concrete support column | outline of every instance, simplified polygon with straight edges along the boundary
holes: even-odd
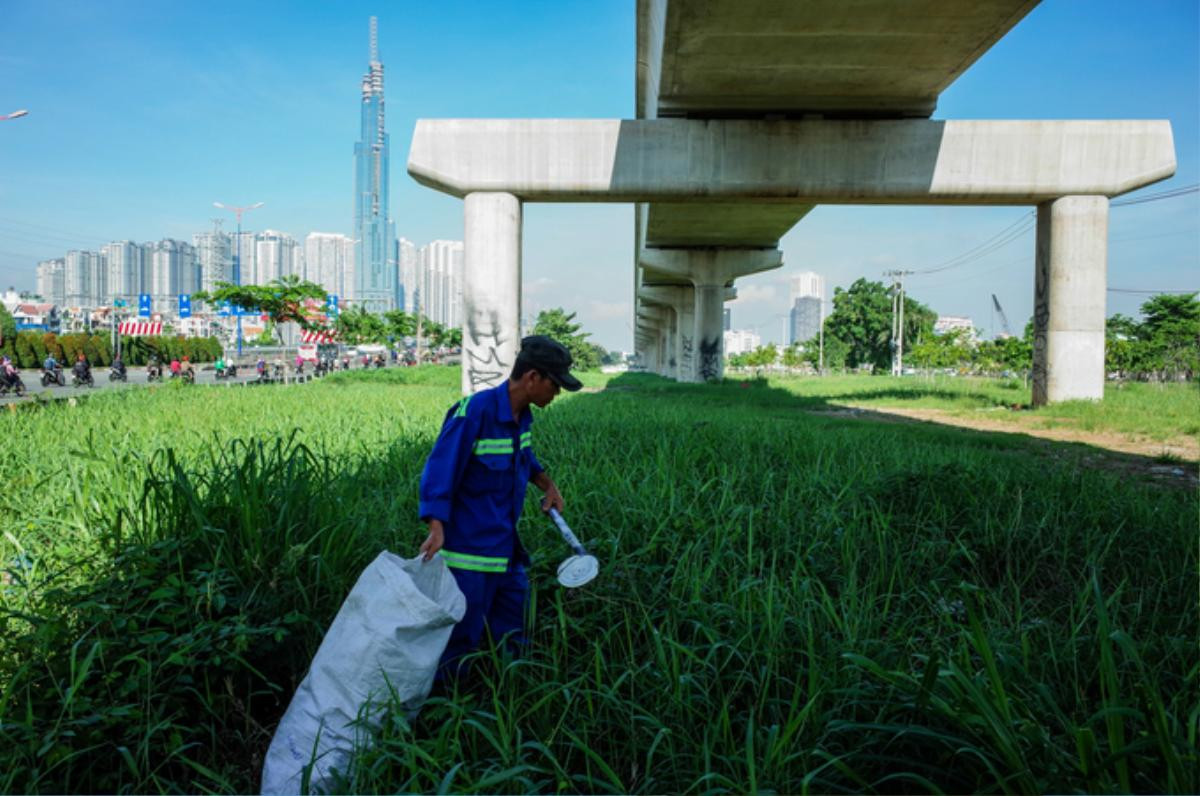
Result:
[[[1038,205],[1037,222],[1032,401],[1034,406],[1074,399],[1101,400],[1104,394],[1107,226],[1109,202],[1106,196],[1066,196]]]
[[[521,258],[522,208],[520,200],[512,194],[500,192],[477,192],[467,194],[464,201],[463,341],[462,388],[464,394],[471,394],[499,384],[509,377],[520,343]]]
[[[671,333],[671,356],[675,361],[674,378],[682,382],[697,382],[694,353],[695,349],[695,305],[694,290],[693,286],[667,285],[643,287],[639,289],[638,294],[643,300],[664,306],[673,311],[674,318]]]
[[[720,380],[723,376],[723,315],[725,288],[724,284],[696,283],[695,288],[695,337],[697,348],[696,372],[698,381],[709,381]]]

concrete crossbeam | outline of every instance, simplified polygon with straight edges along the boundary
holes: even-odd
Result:
[[[1168,121],[1034,121],[828,120],[776,121],[660,119],[636,120],[450,120],[418,120],[407,170],[420,184],[461,197],[476,191],[510,193],[526,201],[633,202],[668,201],[780,201],[815,204],[903,203],[908,204],[1037,204],[1068,195],[1115,196],[1173,175],[1176,166],[1171,128]]]

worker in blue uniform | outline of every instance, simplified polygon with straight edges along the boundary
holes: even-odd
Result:
[[[464,398],[449,409],[422,475],[419,494],[419,515],[428,526],[428,535],[419,550],[425,562],[439,554],[450,569],[466,599],[467,612],[453,630],[439,666],[438,681],[458,675],[460,658],[478,649],[486,631],[496,641],[506,637],[508,647],[517,652],[525,643],[525,614],[529,589],[526,569],[529,559],[516,531],[529,481],[544,492],[541,509],[563,509],[563,497],[532,451],[532,405],[545,408],[562,389],[577,391],[582,385],[569,371],[573,358],[564,346],[547,336],[525,336],[508,381]]]

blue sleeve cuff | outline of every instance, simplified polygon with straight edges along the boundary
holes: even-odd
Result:
[[[419,500],[419,516],[421,520],[438,519],[444,523],[449,522],[450,517],[451,503],[450,499]]]

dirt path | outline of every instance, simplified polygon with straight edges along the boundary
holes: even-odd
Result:
[[[899,407],[858,406],[848,402],[838,409],[816,413],[897,421],[929,422],[983,431],[1020,434],[1051,441],[1079,443],[1112,452],[1110,456],[1102,454],[1084,456],[1084,463],[1091,466],[1133,473],[1181,486],[1200,486],[1200,475],[1197,464],[1200,460],[1200,439],[1188,436],[1179,436],[1166,441],[1152,439],[1138,435],[1084,430],[1061,427],[1045,428],[1037,427],[1038,418],[1018,413],[1005,412],[1002,416],[990,417],[984,414],[966,415],[938,409]]]

